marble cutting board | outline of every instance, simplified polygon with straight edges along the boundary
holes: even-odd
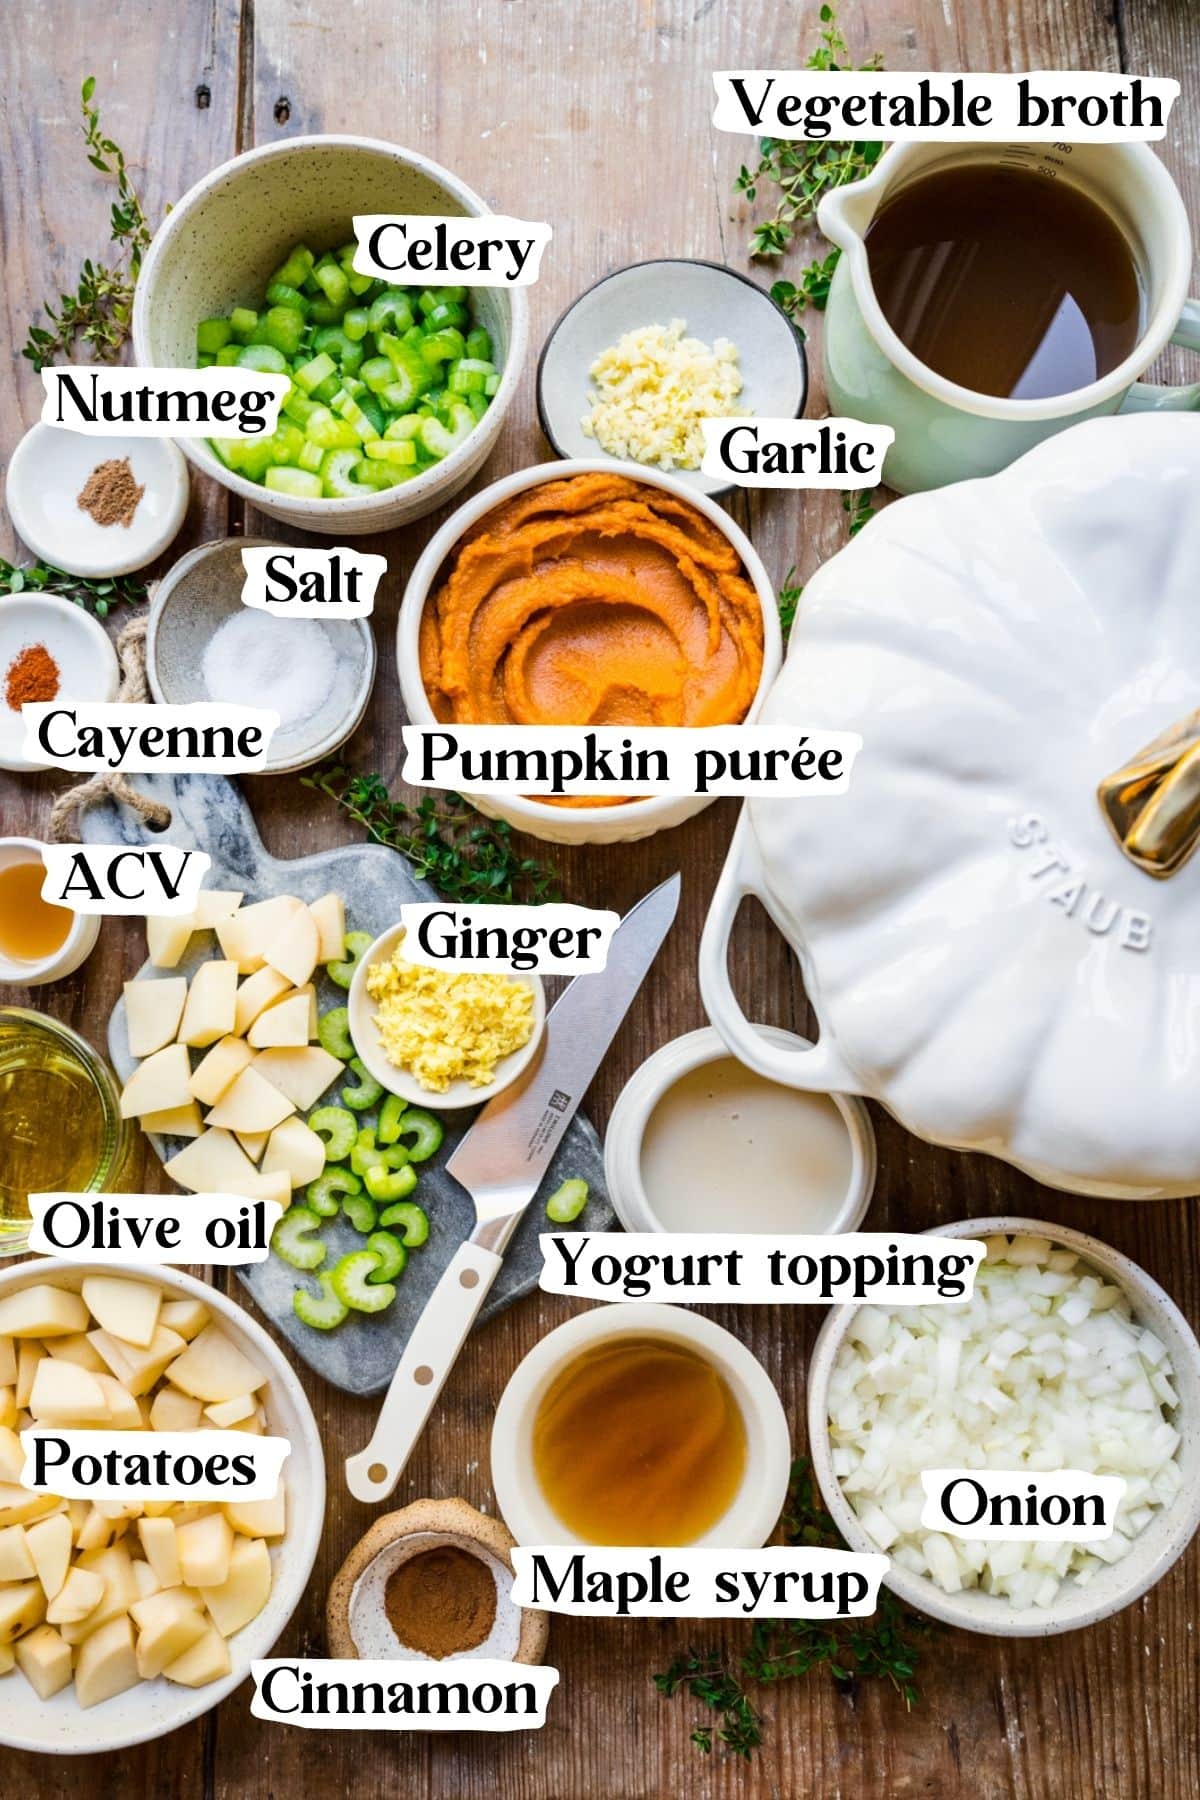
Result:
[[[244,890],[248,901],[288,892],[310,901],[331,890],[344,895],[348,927],[376,935],[396,921],[403,902],[436,899],[435,890],[415,877],[403,856],[380,845],[354,844],[290,860],[273,857],[260,841],[248,804],[235,784],[221,776],[141,776],[135,780],[139,790],[171,807],[173,818],[164,840],[207,852],[213,861],[204,885]],[[474,1223],[473,1202],[443,1166],[475,1113],[446,1114],[446,1138],[437,1156],[422,1165],[416,1198],[429,1214],[431,1229],[427,1244],[411,1255],[391,1307],[378,1316],[353,1314],[335,1331],[321,1332],[305,1326],[292,1312],[293,1289],[309,1279],[273,1256],[235,1272],[269,1320],[314,1370],[345,1391],[368,1396],[386,1388],[409,1334],[439,1276]],[[591,1194],[579,1228],[604,1231],[614,1219],[604,1186],[602,1147],[589,1120],[577,1113],[549,1169],[541,1191],[548,1194],[567,1176],[587,1179]],[[499,1276],[480,1314],[481,1322],[536,1287],[541,1265],[537,1234],[545,1227],[544,1211],[535,1197],[512,1239]],[[106,802],[85,812],[82,835],[87,842],[140,844],[159,841],[131,810]],[[128,1048],[123,1002],[118,1002],[109,1023],[109,1057],[123,1080],[135,1065]],[[345,1251],[361,1247],[363,1240],[341,1216],[323,1225],[328,1267]],[[196,939],[178,971],[158,971],[146,962],[136,973],[138,980],[179,973],[189,975],[213,953],[216,941],[207,934]],[[345,1002],[345,992],[319,977],[318,996],[322,1011]],[[153,1136],[152,1145],[162,1160],[179,1148],[179,1141]]]

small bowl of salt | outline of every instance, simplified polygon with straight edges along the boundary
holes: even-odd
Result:
[[[280,773],[302,769],[333,753],[362,721],[375,680],[376,644],[367,619],[281,618],[242,603],[243,548],[273,545],[273,540],[236,537],[213,541],[183,556],[162,581],[152,603],[146,640],[147,680],[156,701],[175,705],[207,701],[274,709],[280,718],[261,772]]]

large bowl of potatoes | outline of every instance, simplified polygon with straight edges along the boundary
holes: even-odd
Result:
[[[112,1750],[157,1738],[208,1711],[249,1675],[251,1660],[268,1655],[305,1592],[316,1555],[324,1514],[324,1461],[313,1415],[298,1380],[279,1349],[244,1311],[210,1286],[170,1268],[39,1258],[0,1272],[0,1745],[61,1755]],[[21,1486],[21,1429],[32,1426],[177,1431],[234,1430],[284,1437],[291,1444],[275,1499],[252,1502],[62,1500]]]

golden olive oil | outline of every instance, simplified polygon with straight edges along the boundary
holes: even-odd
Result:
[[[28,1216],[29,1192],[113,1190],[118,1186],[130,1151],[131,1133],[119,1118],[115,1083],[106,1067],[83,1040],[65,1028],[19,1008],[0,1009],[0,1253],[19,1246]]]
[[[741,1486],[746,1460],[746,1431],[740,1409],[720,1371],[688,1346],[662,1339],[620,1336],[581,1353],[558,1374],[538,1407],[533,1430],[534,1470],[548,1504],[569,1530],[586,1542],[605,1545],[684,1545],[703,1537],[725,1513]]]

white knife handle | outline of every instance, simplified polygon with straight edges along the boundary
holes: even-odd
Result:
[[[502,1257],[468,1240],[461,1245],[427,1302],[409,1338],[386,1395],[374,1433],[365,1449],[345,1461],[346,1479],[351,1493],[362,1502],[378,1502],[388,1497],[396,1485],[501,1266]]]

